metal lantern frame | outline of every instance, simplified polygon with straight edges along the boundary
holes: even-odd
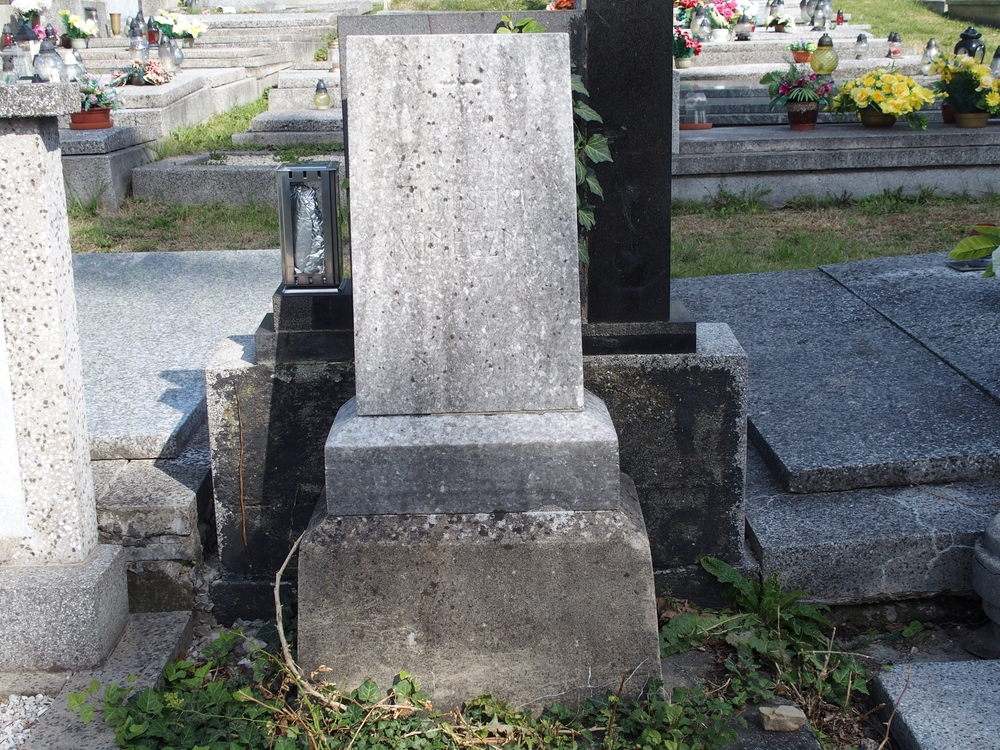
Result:
[[[280,167],[276,171],[279,195],[279,213],[282,268],[282,280],[286,292],[338,292],[345,282],[343,275],[344,266],[340,243],[338,222],[339,208],[339,164],[331,162],[326,165],[296,165]],[[293,201],[293,189],[297,186],[307,186],[318,191],[318,206],[322,218],[323,256],[323,272],[310,274],[296,271],[296,219]]]

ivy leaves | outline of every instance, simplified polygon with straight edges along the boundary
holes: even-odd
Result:
[[[602,133],[587,134],[586,124],[592,122],[603,123],[601,116],[580,97],[589,97],[589,93],[583,84],[581,76],[574,73],[571,77],[573,94],[575,166],[577,190],[577,216],[580,229],[580,236],[578,240],[578,251],[581,263],[589,264],[586,241],[586,235],[595,225],[594,206],[588,201],[591,194],[603,200],[604,194],[595,171],[590,165],[605,162],[613,161],[607,139]]]

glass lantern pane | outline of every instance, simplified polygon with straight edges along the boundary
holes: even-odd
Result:
[[[295,274],[322,275],[325,270],[325,245],[321,197],[319,189],[305,184],[296,184],[291,188]]]

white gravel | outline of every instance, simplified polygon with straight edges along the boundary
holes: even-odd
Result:
[[[19,696],[13,695],[0,702],[0,750],[16,750],[25,744],[29,736],[30,730],[37,722],[40,716],[45,713],[53,702],[53,698],[44,695],[26,696]]]

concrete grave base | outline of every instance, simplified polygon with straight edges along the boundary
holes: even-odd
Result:
[[[652,544],[652,557],[659,590],[668,589],[675,596],[700,599],[698,578],[708,579],[697,564],[705,554],[719,557],[735,565],[742,565],[744,550],[744,498],[746,465],[747,355],[726,323],[697,323],[697,352],[685,354],[647,354],[592,356],[584,357],[584,386],[604,400],[619,435],[622,471],[634,478]]]
[[[128,616],[125,557],[121,548],[113,545],[98,545],[85,562],[75,565],[21,566],[0,567],[0,671],[35,671],[90,668],[99,665],[113,649],[124,629]]]
[[[539,710],[555,701],[573,705],[592,696],[617,691],[625,676],[624,696],[637,696],[651,678],[660,679],[657,620],[648,540],[631,479],[622,474],[620,505],[611,510],[442,515],[333,516],[321,502],[303,541],[299,559],[299,662],[307,673],[325,665],[333,669],[324,677],[349,689],[372,677],[384,691],[401,670],[409,671],[442,709],[487,692],[521,709]]]
[[[504,511],[605,509],[617,507],[619,490],[618,439],[604,402],[587,392],[583,411],[528,413],[399,416],[358,416],[354,398],[340,408],[326,444],[326,491],[331,510],[339,515],[361,515],[387,513],[468,513],[485,508]]]

